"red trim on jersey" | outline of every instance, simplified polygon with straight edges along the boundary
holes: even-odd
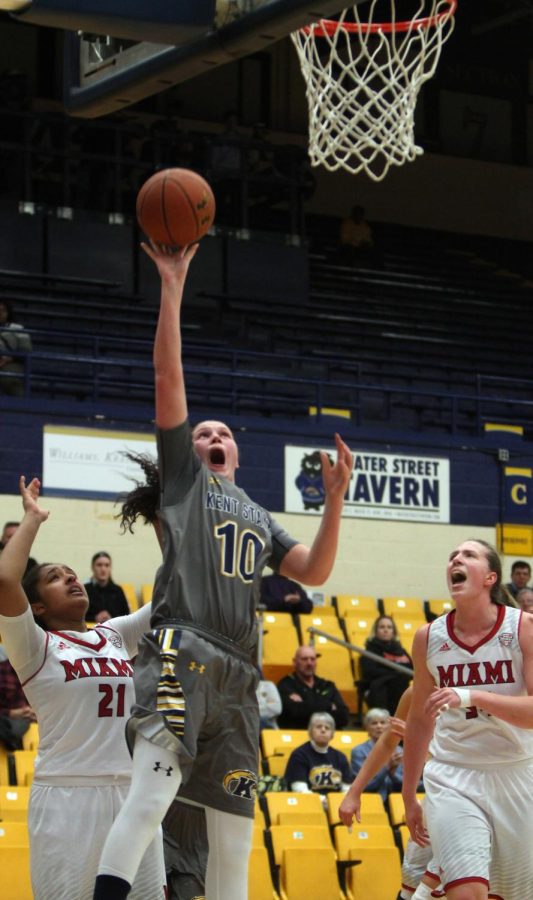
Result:
[[[455,880],[444,884],[445,892],[449,889],[458,885],[469,883],[480,883],[484,885],[488,888],[489,886],[489,881],[481,876],[473,876]]]
[[[428,870],[426,870],[423,876],[433,879],[439,883],[440,883],[440,876]]]
[[[504,900],[504,899],[501,895],[497,895],[490,893],[488,895],[488,900]]]
[[[446,626],[449,637],[461,648],[473,653],[482,646],[493,638],[501,626],[505,615],[505,606],[498,606],[498,612],[496,621],[492,629],[484,638],[474,645],[468,645],[461,641],[456,635],[453,627],[456,614],[456,610],[450,611],[446,617]]]
[[[36,671],[23,682],[21,684],[22,688],[27,684],[40,672],[44,665],[46,660],[49,640],[49,634],[47,631],[45,634],[45,645],[44,650],[43,659],[41,664]]]
[[[401,890],[405,891],[409,891],[410,893],[414,894],[414,893],[416,889],[413,888],[403,883],[401,885]]]
[[[519,618],[518,622],[517,631],[517,637],[520,638],[520,631],[523,619],[524,610],[520,610]]]
[[[76,638],[59,631],[52,631],[52,633],[71,643],[97,650],[100,651],[107,641],[106,637],[100,634],[94,629],[91,631],[98,634],[99,639],[99,643],[95,644],[95,643],[86,641],[80,638]]]

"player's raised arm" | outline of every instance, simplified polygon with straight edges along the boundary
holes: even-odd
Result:
[[[330,463],[326,453],[321,452],[323,482],[325,490],[325,501],[323,514],[318,531],[310,548],[298,543],[286,555],[280,568],[281,574],[307,585],[319,585],[325,582],[332,570],[337,550],[339,531],[344,500],[350,479],[353,466],[353,459],[351,451],[338,434],[335,434],[337,457],[335,464]]]
[[[155,373],[155,391],[156,423],[160,428],[169,429],[181,424],[187,417],[187,405],[182,362],[181,317],[181,308],[184,287],[189,266],[198,248],[198,243],[174,252],[169,248],[159,246],[152,242],[142,244],[143,249],[156,265],[161,279],[161,295],[159,315],[154,345],[153,358]]]
[[[43,521],[47,520],[49,513],[38,506],[40,483],[36,477],[26,486],[25,477],[21,476],[19,480],[19,486],[23,504],[24,514],[22,522],[0,554],[0,614],[7,616],[19,616],[28,608],[28,601],[21,585],[33,542]]]

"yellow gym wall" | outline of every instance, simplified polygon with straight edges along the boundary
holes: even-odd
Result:
[[[327,594],[356,593],[367,595],[396,595],[439,598],[447,597],[445,570],[448,554],[455,545],[468,537],[477,536],[494,543],[495,531],[491,528],[411,523],[344,518],[342,524],[337,561],[332,575],[322,590]],[[114,581],[131,582],[139,592],[142,583],[151,582],[160,560],[159,546],[151,528],[140,524],[134,534],[121,535],[115,516],[116,510],[112,502],[51,498],[44,498],[42,504],[50,513],[50,518],[41,528],[31,554],[40,562],[49,561],[65,562],[74,568],[83,581],[90,577],[90,560],[94,552],[105,549],[112,556]],[[275,517],[295,538],[309,544],[313,539],[319,524],[319,517],[280,513]],[[7,521],[21,519],[21,504],[18,496],[2,494],[0,527]],[[508,580],[512,558],[504,559],[504,580]]]

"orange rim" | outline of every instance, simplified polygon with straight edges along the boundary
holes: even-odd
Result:
[[[353,33],[369,34],[374,33],[401,33],[420,28],[425,29],[437,26],[443,20],[454,14],[457,8],[458,0],[445,0],[449,7],[448,11],[432,16],[411,20],[396,22],[368,23],[342,22],[324,19],[312,25],[304,27],[300,30],[306,34],[312,33],[317,36],[330,36],[340,29]]]

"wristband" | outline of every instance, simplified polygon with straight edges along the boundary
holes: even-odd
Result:
[[[471,693],[469,689],[465,688],[454,688],[453,689],[458,696],[460,700],[460,707],[463,708],[472,706],[471,697]]]

